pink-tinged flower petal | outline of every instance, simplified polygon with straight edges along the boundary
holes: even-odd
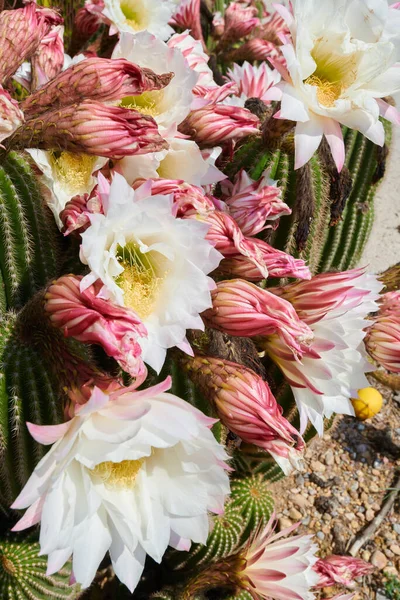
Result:
[[[43,506],[45,498],[46,497],[42,496],[35,501],[26,511],[22,518],[17,522],[11,530],[12,532],[18,532],[28,528],[40,522],[42,511]]]
[[[400,125],[400,113],[397,108],[389,104],[381,99],[376,99],[379,106],[381,116],[386,119],[392,123],[396,125]]]
[[[274,2],[273,7],[276,11],[279,14],[289,27],[293,26],[294,19],[293,14],[282,4],[275,3]]]
[[[42,426],[27,422],[26,424],[30,434],[38,443],[45,445],[53,444],[59,439],[64,436],[70,427],[70,423],[68,422],[56,425],[46,426]]]
[[[103,391],[96,387],[94,387],[93,391],[87,403],[82,405],[76,405],[75,410],[75,414],[81,416],[85,416],[98,411],[105,407],[109,401],[109,394],[104,393]]]
[[[304,122],[298,122],[295,131],[295,169],[298,169],[305,165],[315,153],[321,143],[324,131],[322,124],[319,118],[312,117],[311,120]]]
[[[331,150],[332,156],[336,165],[338,172],[340,173],[343,167],[345,159],[345,147],[342,130],[340,124],[332,119],[324,119],[323,125],[324,133]]]
[[[276,523],[274,513],[264,529],[254,533],[249,544],[240,554],[244,564],[241,571],[237,572],[237,582],[238,586],[251,591],[258,598],[272,598],[282,600],[306,600],[313,596],[311,590],[318,579],[312,568],[317,560],[316,556],[317,546],[313,544],[311,536],[303,535],[282,538],[289,535],[298,525],[285,529],[277,535],[273,534]]]
[[[170,22],[183,30],[189,30],[194,39],[199,40],[205,49],[206,47],[202,32],[200,14],[200,0],[181,0],[176,11],[173,16]]]

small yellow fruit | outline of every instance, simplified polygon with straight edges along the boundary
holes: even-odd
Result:
[[[379,391],[372,387],[368,387],[358,390],[358,398],[353,398],[351,399],[355,412],[357,418],[362,421],[366,420],[373,417],[382,409],[383,399]]]

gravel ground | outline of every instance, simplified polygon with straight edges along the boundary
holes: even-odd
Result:
[[[381,412],[372,419],[362,423],[350,417],[337,417],[331,429],[320,439],[315,439],[306,450],[306,469],[275,484],[272,491],[276,502],[276,508],[281,529],[295,522],[302,521],[300,532],[313,532],[316,536],[322,557],[331,554],[345,554],[349,543],[358,532],[374,519],[388,493],[393,481],[396,468],[400,467],[400,401],[391,391],[376,384],[384,397],[384,406]],[[358,556],[375,565],[375,572],[357,583],[356,600],[384,600],[383,589],[387,574],[400,577],[400,527],[399,502],[393,507],[374,537],[361,548]],[[330,588],[328,596],[343,590]]]

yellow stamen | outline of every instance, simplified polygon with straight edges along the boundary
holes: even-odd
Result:
[[[91,177],[96,159],[96,157],[84,154],[74,154],[65,151],[61,152],[52,152],[50,161],[57,178],[61,184],[72,196],[82,191],[89,186]]]
[[[92,472],[101,479],[105,486],[112,489],[130,489],[134,486],[137,475],[143,464],[145,459],[142,458],[137,460],[125,460],[119,463],[115,463],[110,461],[103,462],[97,465],[92,471]]]
[[[126,18],[126,22],[135,30],[144,29],[143,15],[139,9],[138,11],[139,6],[131,0],[122,0],[120,3],[120,7],[122,12]]]
[[[155,257],[149,255],[155,253],[141,253],[137,245],[131,243],[120,249],[119,253],[120,263],[124,270],[122,274],[115,281],[123,291],[125,305],[133,309],[143,320],[153,312],[165,276],[160,276],[160,270],[156,268]]]
[[[327,80],[321,79],[317,75],[312,75],[305,80],[306,84],[317,87],[317,96],[318,100],[322,105],[326,107],[330,107],[334,106],[335,102],[339,99],[343,91],[343,87],[342,83],[338,82],[331,82]]]
[[[120,104],[121,107],[136,110],[141,113],[154,117],[160,115],[160,104],[163,98],[163,90],[155,90],[153,91],[145,92],[137,96],[130,96],[123,98]]]

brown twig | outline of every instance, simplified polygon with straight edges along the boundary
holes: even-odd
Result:
[[[390,488],[390,492],[383,504],[380,510],[371,523],[357,534],[350,544],[348,551],[351,556],[356,556],[361,547],[372,537],[380,526],[387,515],[390,511],[400,490],[400,475],[397,471],[395,482],[393,488]]]

